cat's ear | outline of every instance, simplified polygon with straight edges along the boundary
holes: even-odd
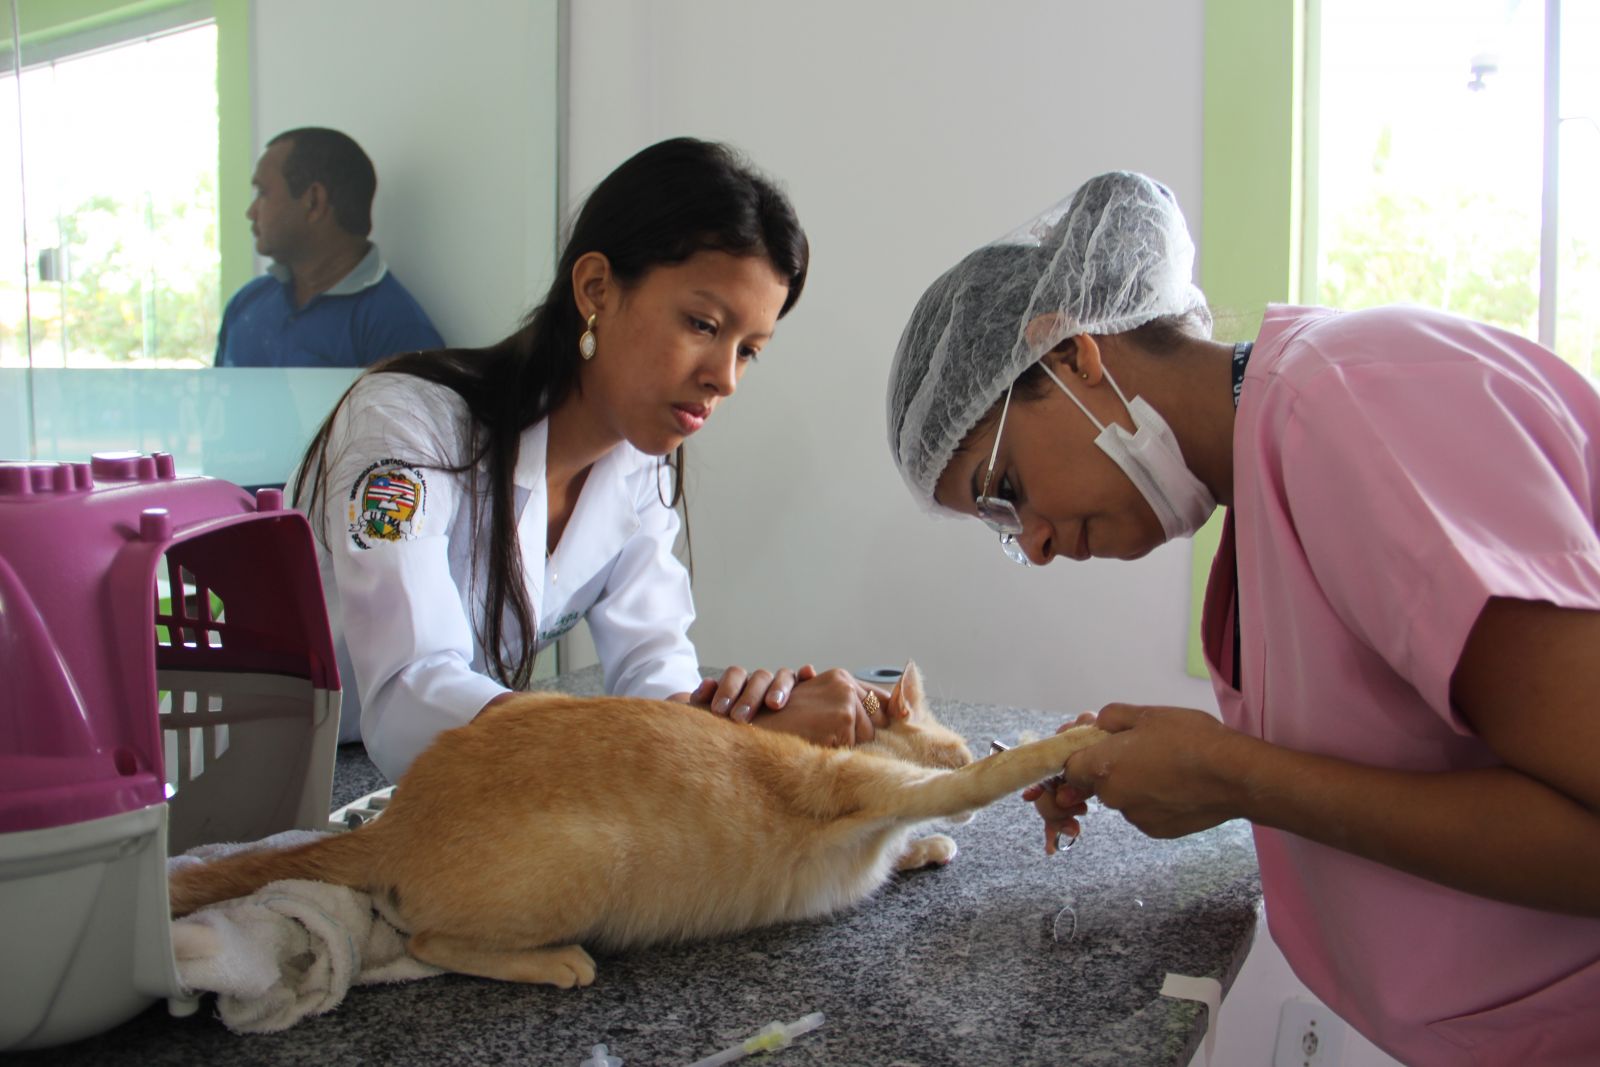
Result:
[[[890,696],[889,705],[891,713],[898,719],[907,719],[922,711],[925,706],[925,697],[920,673],[914,661],[908,661]]]

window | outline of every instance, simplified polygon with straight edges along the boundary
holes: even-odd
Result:
[[[1327,0],[1314,6],[1308,59],[1307,184],[1302,299],[1345,309],[1406,300],[1449,310],[1535,338],[1587,372],[1600,368],[1600,209],[1593,192],[1600,185],[1600,68],[1591,61],[1600,45],[1600,4],[1555,0]]]
[[[45,48],[42,60],[24,48],[21,69],[0,75],[0,197],[21,205],[25,231],[13,228],[0,235],[0,252],[7,263],[27,263],[27,277],[0,276],[0,366],[56,368],[201,367],[211,363],[219,317],[219,259],[217,243],[217,30],[206,21],[79,52]]]
[[[248,486],[280,483],[355,372],[348,369],[218,369],[212,366],[221,302],[256,271],[246,212],[253,159],[251,120],[252,4],[241,0],[0,0],[0,196],[8,205],[0,231],[0,459],[83,460],[96,451],[132,449],[172,453],[179,474],[208,474]]]

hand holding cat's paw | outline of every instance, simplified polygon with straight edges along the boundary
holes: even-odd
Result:
[[[1054,805],[1053,810],[1039,805],[1040,814],[1048,820],[1064,818],[1066,814],[1079,813],[1072,810],[1080,807],[1093,793],[1092,789],[1077,788],[1066,783],[1064,765],[1061,773],[1026,788],[1021,796],[1024,801],[1035,802],[1048,793],[1053,795]],[[1096,713],[1084,712],[1071,722],[1061,724],[1054,733],[1060,734],[1078,727],[1097,725]]]
[[[1164,838],[1181,836],[1209,828],[1238,815],[1236,761],[1233,757],[1247,740],[1206,712],[1194,709],[1113,704],[1101,710],[1096,723],[1112,735],[1071,755],[1065,775],[1084,794],[1091,792],[1107,807],[1120,811],[1134,826],[1149,836]]]

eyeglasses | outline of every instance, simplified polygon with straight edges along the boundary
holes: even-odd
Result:
[[[1001,438],[1008,413],[1013,389],[1008,387],[982,488],[975,501],[978,517],[999,535],[1000,544],[1006,556],[1014,562],[1024,566],[1031,564],[1018,538],[1023,532],[1022,521],[1012,501],[989,495]]]

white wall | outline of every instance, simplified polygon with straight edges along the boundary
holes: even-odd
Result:
[[[337,127],[355,138],[373,159],[379,178],[373,234],[391,268],[427,311],[449,344],[487,344],[505,335],[549,283],[555,236],[556,0],[480,0],[447,6],[421,0],[269,0],[251,8],[255,152],[278,131],[308,125]],[[243,218],[223,222],[248,226]]]
[[[805,294],[731,402],[689,446],[698,620],[693,635],[704,663],[864,665],[916,659],[943,696],[1075,712],[1117,700],[1211,707],[1210,686],[1185,674],[1188,544],[1166,547],[1139,563],[1095,562],[1024,571],[1004,559],[992,535],[975,522],[931,521],[915,507],[888,459],[883,410],[888,364],[909,310],[928,282],[967,251],[1002,234],[1100,170],[1133,167],[1165,180],[1198,221],[1201,171],[1202,5],[1143,0],[1115,3],[811,0],[582,0],[571,12],[569,187],[577,198],[638,147],[685,133],[733,142],[787,186],[812,241],[814,263]]]

